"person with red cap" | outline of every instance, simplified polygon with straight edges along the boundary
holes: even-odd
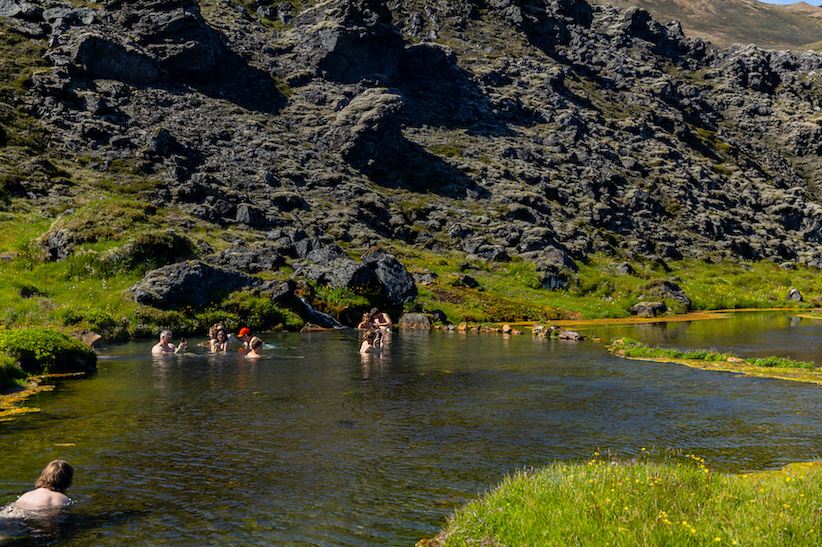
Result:
[[[244,327],[239,330],[238,334],[239,338],[242,342],[242,346],[239,351],[239,353],[244,354],[251,350],[251,339],[252,341],[251,331],[248,327]]]

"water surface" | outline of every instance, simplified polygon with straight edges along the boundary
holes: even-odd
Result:
[[[816,460],[822,437],[822,400],[819,386],[615,358],[599,343],[440,332],[396,332],[384,357],[360,357],[356,331],[264,335],[272,358],[254,362],[231,356],[150,357],[151,342],[128,343],[103,349],[98,372],[88,378],[57,381],[55,391],[38,394],[28,402],[42,410],[0,425],[0,505],[29,489],[46,462],[61,457],[76,466],[75,484],[68,493],[78,500],[57,523],[5,541],[68,545],[248,545],[401,546],[435,534],[455,508],[495,485],[506,473],[559,460],[584,459],[596,451],[611,450],[623,456],[670,451],[699,455],[713,468],[729,471],[776,468],[792,461]],[[661,347],[712,348],[748,356],[776,355],[814,361],[822,334],[822,323],[784,313],[756,313],[722,320],[585,329],[607,340],[626,335]]]

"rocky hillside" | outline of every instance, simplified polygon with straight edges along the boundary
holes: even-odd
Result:
[[[24,93],[7,100],[5,130],[11,132],[9,112],[18,112],[37,129],[42,149],[6,138],[3,190],[8,202],[55,218],[51,228],[38,239],[53,260],[66,259],[83,246],[113,235],[100,232],[99,223],[162,225],[190,235],[193,255],[213,258],[232,243],[198,240],[198,229],[217,226],[244,233],[245,247],[296,258],[295,242],[336,243],[357,254],[377,243],[462,252],[490,262],[519,258],[536,263],[547,276],[571,271],[592,253],[664,261],[688,257],[791,261],[822,267],[821,157],[820,55],[777,53],[750,46],[716,50],[685,36],[677,23],[659,24],[646,11],[589,4],[583,0],[397,0],[328,0],[318,4],[194,0],[0,1],[6,31],[43,50],[44,66],[33,73]],[[120,192],[134,202],[110,211],[93,209],[98,192]],[[72,166],[92,170],[96,186],[78,178]]]
[[[785,5],[778,5],[752,0],[593,0],[595,4],[609,4],[623,8],[638,7],[646,9],[660,22],[679,20],[687,37],[698,37],[720,47],[753,44],[766,49],[780,50],[785,49],[803,51],[807,49],[819,49],[818,42],[822,41],[822,8],[800,1]]]

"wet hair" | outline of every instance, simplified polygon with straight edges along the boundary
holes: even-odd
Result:
[[[214,339],[217,337],[218,325],[214,325],[209,328],[208,332],[208,336],[210,339]]]
[[[166,329],[163,329],[160,334],[160,338],[162,338],[168,336],[168,337],[172,337],[172,333],[170,330]]]
[[[369,331],[364,335],[364,340],[370,343],[374,342],[377,336],[376,332],[374,331]]]
[[[371,309],[369,313],[372,315],[372,316],[377,314],[381,312],[380,311],[378,308],[375,307]]]
[[[250,346],[251,348],[256,350],[258,348],[263,346],[263,341],[259,338],[255,336],[254,338],[253,336],[250,342]]]
[[[73,467],[63,460],[54,460],[48,464],[39,477],[35,484],[35,488],[45,488],[57,492],[64,493],[72,483],[73,475]]]

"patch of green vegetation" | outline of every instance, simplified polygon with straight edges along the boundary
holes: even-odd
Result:
[[[0,329],[0,351],[19,363],[22,370],[29,374],[38,374],[45,372],[83,371],[96,369],[97,356],[93,350],[78,340],[60,332],[53,330],[41,328],[21,328],[19,329]]]
[[[438,144],[430,147],[428,149],[430,152],[438,156],[451,157],[463,157],[463,149],[455,145],[445,144]]]
[[[745,361],[756,366],[775,368],[795,368],[808,369],[812,370],[817,367],[813,363],[793,360],[791,359],[772,356],[764,358],[750,359]]]
[[[642,448],[639,462],[604,458],[597,452],[590,461],[575,463],[558,462],[540,470],[521,471],[505,478],[499,486],[456,512],[449,520],[446,527],[429,545],[443,547],[522,545],[558,546],[573,545],[819,545],[818,515],[815,504],[802,501],[818,499],[822,492],[818,466],[792,467],[780,472],[744,474],[725,474],[708,470],[703,459],[693,455],[660,457],[658,461],[649,461],[648,450]]]
[[[268,296],[256,294],[252,291],[244,290],[233,293],[221,303],[221,309],[241,319],[243,325],[255,331],[262,331],[285,328],[296,329],[300,328],[303,324],[300,314],[294,310],[283,309],[274,304]]]
[[[107,199],[104,207],[100,202],[91,202],[79,208],[70,215],[63,216],[55,222],[50,229],[51,234],[62,229],[70,232],[73,242],[77,244],[88,242],[107,241],[121,241],[136,229],[145,228],[153,224],[156,207],[147,203],[129,200]]]
[[[28,376],[24,370],[18,365],[16,360],[10,356],[0,354],[0,393],[11,388],[24,385],[25,381]]]
[[[639,358],[665,358],[716,362],[731,361],[749,364],[762,367],[777,368],[790,368],[812,370],[817,368],[814,363],[799,361],[773,356],[761,358],[742,359],[732,354],[725,354],[710,350],[681,350],[677,349],[651,348],[635,340],[626,337],[612,341],[611,349],[626,357]]]

